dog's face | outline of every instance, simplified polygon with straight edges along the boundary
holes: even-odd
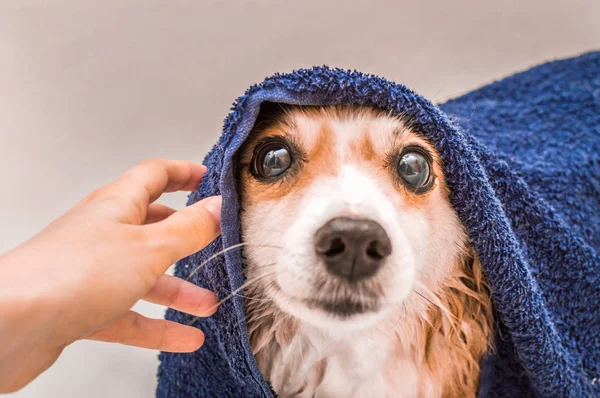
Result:
[[[262,113],[251,135],[239,153],[239,169],[243,239],[248,244],[245,249],[248,283],[253,283],[282,310],[296,318],[331,331],[361,328],[372,325],[400,307],[410,307],[415,294],[423,290],[435,292],[463,254],[467,244],[463,228],[450,204],[439,157],[432,145],[405,127],[400,118],[373,109],[352,107],[284,107],[269,105]]]

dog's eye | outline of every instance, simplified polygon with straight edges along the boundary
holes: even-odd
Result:
[[[253,174],[259,177],[266,178],[271,178],[279,176],[289,169],[292,163],[292,159],[289,148],[284,143],[277,141],[263,143],[256,148],[253,163]]]
[[[430,162],[422,152],[414,150],[408,150],[401,155],[397,169],[399,175],[408,187],[419,193],[428,189],[432,185],[433,179],[432,179]]]

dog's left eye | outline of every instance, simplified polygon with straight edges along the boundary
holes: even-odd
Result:
[[[419,150],[412,150],[408,149],[400,157],[397,169],[399,175],[407,186],[416,192],[419,193],[426,191],[432,186],[433,181],[430,162],[428,158]]]
[[[284,143],[276,141],[268,142],[258,146],[255,151],[254,159],[252,163],[253,172],[256,176],[264,178],[271,178],[280,176],[289,169],[292,163],[292,159],[289,148]]]

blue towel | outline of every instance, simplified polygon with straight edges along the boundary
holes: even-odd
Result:
[[[251,129],[262,101],[308,105],[351,104],[372,105],[409,116],[413,129],[429,139],[439,151],[445,164],[445,177],[452,192],[451,201],[468,232],[492,291],[495,313],[495,351],[483,360],[479,397],[575,397],[600,396],[600,178],[600,51],[569,59],[548,63],[489,85],[437,107],[404,86],[371,75],[323,67],[275,75],[252,87],[235,102],[224,124],[222,136],[204,161],[210,170],[197,191],[189,196],[190,204],[210,195],[223,194],[222,236],[204,250],[178,262],[175,275],[186,279],[191,270],[215,252],[240,242],[239,204],[232,167],[233,157]],[[275,395],[259,371],[248,342],[243,297],[237,296],[223,304],[215,316],[193,323],[206,333],[205,346],[191,354],[161,353],[157,397],[271,397]],[[233,250],[200,269],[191,281],[224,297],[244,283],[240,250]],[[169,309],[166,318],[183,323],[192,323],[193,317]]]

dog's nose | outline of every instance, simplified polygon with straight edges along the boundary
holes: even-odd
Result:
[[[375,221],[364,219],[354,219],[342,217],[330,220],[315,233],[315,248],[317,253],[323,260],[329,272],[342,277],[351,282],[367,278],[375,274],[382,264],[385,258],[390,255],[392,250],[389,238],[383,227]]]

